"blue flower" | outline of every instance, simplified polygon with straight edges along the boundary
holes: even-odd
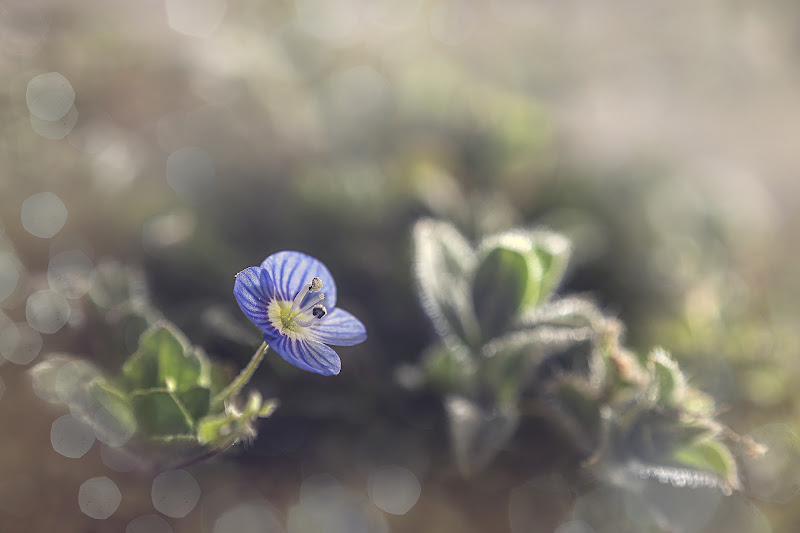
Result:
[[[264,260],[260,266],[247,268],[236,275],[233,294],[244,314],[264,332],[264,341],[285,360],[301,369],[325,375],[338,374],[342,365],[336,352],[326,345],[349,346],[361,343],[367,338],[364,325],[350,313],[335,307],[337,294],[335,283],[330,273],[323,263],[301,252],[283,251],[271,255]]]

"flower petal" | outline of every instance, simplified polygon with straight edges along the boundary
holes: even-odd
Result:
[[[319,277],[323,283],[322,291],[325,295],[325,306],[329,309],[335,307],[337,294],[335,283],[329,271],[322,262],[304,253],[293,251],[282,251],[271,255],[262,262],[261,267],[267,271],[274,283],[277,296],[286,301],[292,301],[303,286],[309,284],[314,277]]]
[[[350,346],[358,344],[364,341],[367,337],[365,327],[362,322],[350,313],[338,307],[321,319],[313,322],[309,328],[308,338],[315,341],[336,346]]]
[[[260,267],[249,267],[236,275],[233,293],[240,308],[250,321],[264,331],[274,329],[271,325],[268,316],[268,305],[272,297],[268,292],[269,288],[264,286],[263,279],[269,279],[269,275]]]
[[[271,340],[265,335],[265,340],[284,360],[301,369],[325,375],[331,375],[338,374],[341,368],[341,361],[335,351],[327,346],[318,342],[305,339],[292,338],[281,334],[277,339]]]

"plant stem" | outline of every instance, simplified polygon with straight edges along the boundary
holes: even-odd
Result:
[[[269,347],[265,341],[256,351],[247,365],[232,382],[215,396],[212,400],[210,408],[212,413],[223,406],[225,402],[237,394],[249,381],[263,359]]]

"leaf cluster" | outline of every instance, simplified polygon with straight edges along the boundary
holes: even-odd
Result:
[[[276,401],[264,401],[258,392],[252,390],[246,398],[238,395],[256,368],[247,367],[235,380],[229,369],[206,354],[201,348],[192,345],[178,328],[164,319],[156,318],[154,323],[145,325],[158,314],[130,295],[130,276],[118,268],[109,268],[92,294],[94,301],[103,303],[108,315],[116,316],[115,320],[137,327],[144,323],[146,329],[140,334],[137,351],[125,360],[119,375],[110,377],[86,360],[65,354],[51,356],[33,367],[30,371],[35,389],[49,391],[51,400],[68,404],[72,414],[93,428],[99,440],[109,445],[124,448],[142,468],[159,468],[179,466],[219,453],[237,442],[254,438],[256,434],[254,422],[257,418],[269,416],[276,406]],[[115,300],[110,299],[111,289],[116,286],[121,292]]]
[[[728,492],[739,487],[736,462],[724,440],[725,430],[714,418],[715,405],[710,397],[689,385],[679,366],[659,347],[643,357],[622,347],[623,326],[583,298],[553,296],[567,269],[571,246],[565,236],[542,230],[515,230],[486,237],[473,247],[450,223],[423,218],[414,228],[415,273],[421,304],[441,339],[424,354],[418,370],[424,384],[443,395],[456,463],[465,476],[484,468],[512,439],[518,426],[530,417],[547,417],[585,458],[585,464],[608,480],[650,478],[677,486],[712,486]]]

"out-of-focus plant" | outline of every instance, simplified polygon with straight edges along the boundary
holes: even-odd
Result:
[[[275,401],[264,401],[258,392],[252,390],[246,398],[238,395],[258,366],[251,363],[233,380],[225,367],[207,356],[202,349],[191,345],[185,337],[174,325],[162,320],[146,330],[141,336],[138,349],[124,364],[119,376],[109,377],[86,360],[66,355],[51,356],[31,369],[34,386],[40,390],[50,389],[56,399],[68,405],[73,415],[92,427],[98,439],[111,446],[124,448],[141,468],[164,468],[188,464],[223,451],[237,442],[254,438],[256,434],[254,423],[256,418],[269,416],[277,405]]]
[[[473,248],[451,224],[424,218],[414,227],[415,271],[422,305],[441,339],[424,356],[417,373],[426,384],[443,394],[456,463],[465,476],[486,466],[508,442],[525,416],[544,414],[557,425],[594,471],[610,482],[620,485],[649,478],[676,486],[718,487],[725,493],[739,487],[736,462],[724,439],[733,434],[714,420],[714,401],[690,385],[676,364],[663,349],[654,349],[644,358],[621,347],[622,327],[616,320],[606,317],[586,299],[552,297],[566,270],[571,245],[562,235],[540,230],[514,230],[485,238]]]

